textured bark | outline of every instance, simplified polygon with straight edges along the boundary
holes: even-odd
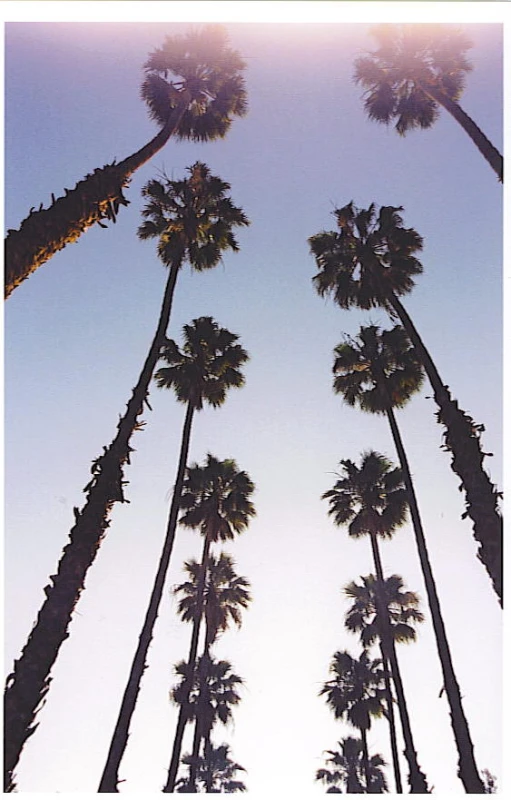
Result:
[[[411,340],[424,367],[433,390],[435,400],[439,408],[436,415],[439,422],[445,427],[443,448],[452,454],[451,467],[461,481],[460,490],[464,491],[466,500],[466,511],[462,517],[469,516],[473,523],[473,535],[479,545],[477,556],[484,566],[492,582],[493,587],[502,606],[503,577],[502,555],[503,521],[498,509],[499,492],[491,482],[483,467],[483,461],[486,454],[481,450],[480,433],[484,430],[484,426],[476,424],[458,405],[457,401],[453,400],[447,386],[443,384],[439,374],[410,317],[396,296],[390,294],[389,301]]]
[[[125,502],[123,468],[130,460],[132,449],[129,444],[148,394],[150,381],[157,363],[169,320],[175,284],[179,267],[177,262],[171,269],[166,288],[157,330],[138,381],[124,415],[118,423],[118,433],[110,445],[92,465],[93,478],[85,488],[87,499],[82,510],[74,509],[76,522],[70,533],[70,542],[64,549],[56,574],[50,577],[51,583],[45,587],[46,600],[40,610],[35,624],[19,659],[15,661],[13,672],[7,677],[4,701],[4,791],[12,791],[14,786],[12,775],[26,740],[35,730],[33,726],[35,715],[48,691],[50,680],[49,674],[63,642],[68,636],[68,628],[76,605],[83,589],[85,576],[108,529],[110,512],[115,502]]]
[[[393,411],[389,409],[387,414],[407,490],[410,512],[429,604],[442,671],[445,689],[450,711],[451,724],[458,752],[458,775],[464,786],[466,793],[484,794],[484,786],[478,772],[473,751],[473,745],[468,724],[462,705],[460,688],[455,674],[435,583],[433,575],[408,462],[400,434]]]
[[[376,535],[371,533],[371,544],[377,580],[376,585],[376,597],[382,627],[380,631],[383,651],[391,666],[391,671],[395,688],[405,744],[404,754],[409,767],[409,775],[408,779],[411,793],[430,793],[425,775],[419,767],[411,727],[407,704],[398,663],[396,649],[389,618],[388,610],[382,595],[382,589],[384,580],[383,571]]]
[[[462,109],[460,105],[439,89],[438,87],[422,82],[420,87],[428,97],[436,102],[448,111],[452,116],[462,127],[471,139],[497,175],[500,182],[503,182],[503,157],[468,114]]]
[[[76,184],[72,190],[65,189],[65,195],[56,199],[52,196],[53,203],[46,209],[41,206],[36,212],[33,208],[17,230],[9,229],[5,242],[5,299],[9,296],[16,287],[39,267],[67,245],[77,240],[83,232],[96,223],[104,227],[103,220],[115,222],[120,206],[129,204],[122,192],[129,184],[131,175],[163,147],[176,130],[188,103],[188,94],[182,104],[174,110],[166,124],[148,144],[118,164],[114,162],[97,169]]]
[[[179,505],[184,479],[189,448],[194,408],[190,401],[187,408],[183,430],[180,455],[164,544],[153,587],[148,608],[131,668],[111,742],[107,759],[99,787],[98,793],[108,792],[113,793],[118,791],[117,785],[119,780],[118,774],[121,761],[127,745],[131,720],[137,701],[143,674],[146,668],[146,658],[153,635],[154,627],[157,618],[175,538]]]
[[[197,589],[198,606],[201,610],[194,621],[188,659],[190,670],[189,679],[184,687],[185,697],[181,705],[178,717],[167,781],[162,791],[166,793],[173,793],[177,776],[180,761],[182,745],[185,728],[189,718],[189,698],[194,679],[197,657],[200,627],[202,619],[202,608],[207,566],[210,548],[210,536],[206,535],[204,543],[201,565],[201,572]]]

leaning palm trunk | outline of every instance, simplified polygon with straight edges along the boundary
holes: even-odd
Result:
[[[197,713],[195,723],[194,735],[192,749],[192,758],[190,766],[189,791],[193,793],[197,793],[197,765],[200,752],[201,740],[206,746],[206,741],[210,739],[211,728],[205,730],[205,723],[202,714],[203,687],[202,683],[199,687],[199,693],[197,701]],[[209,645],[206,631],[206,637],[203,654],[205,660],[209,655]]]
[[[184,733],[189,717],[189,697],[194,681],[202,613],[204,590],[205,586],[207,565],[209,557],[210,545],[210,538],[207,534],[205,538],[201,563],[201,569],[197,587],[197,614],[194,620],[188,659],[189,672],[188,679],[184,685],[184,696],[182,700],[177,723],[167,781],[163,789],[163,793],[173,793],[180,761]]]
[[[382,645],[380,642],[380,649],[384,674],[385,691],[387,702],[387,710],[389,726],[391,748],[394,776],[397,794],[403,794],[397,744],[395,718],[393,706],[393,697],[390,679],[389,664]]]
[[[103,226],[102,220],[115,221],[120,205],[129,205],[122,191],[129,183],[131,175],[148,161],[162,148],[177,129],[189,102],[189,93],[187,92],[157,135],[142,148],[118,164],[113,163],[97,169],[76,184],[74,189],[65,191],[65,195],[53,201],[49,208],[31,212],[22,222],[18,230],[9,229],[5,244],[5,299],[24,280],[39,267],[67,245],[77,240],[83,232],[96,222]]]
[[[374,793],[372,785],[369,762],[369,757],[367,739],[367,731],[364,729],[360,729],[362,744],[362,755],[363,767],[365,778],[365,785],[366,793]]]
[[[411,729],[409,714],[400,672],[394,640],[391,629],[388,611],[382,596],[382,589],[384,581],[383,570],[376,535],[372,530],[370,535],[373,557],[377,579],[376,584],[376,596],[381,626],[380,632],[382,647],[385,655],[384,664],[387,659],[390,664],[400,715],[405,745],[404,754],[409,766],[409,782],[412,793],[430,793],[425,776],[419,767]]]
[[[40,610],[35,624],[20,657],[14,664],[14,670],[7,678],[4,702],[4,729],[5,743],[4,766],[4,791],[13,791],[12,774],[18,761],[25,741],[35,730],[33,724],[36,713],[49,689],[50,672],[63,642],[68,636],[68,627],[83,588],[85,576],[107,531],[110,512],[115,502],[126,502],[124,495],[123,465],[130,462],[131,447],[129,443],[147,398],[150,381],[157,363],[169,321],[175,284],[180,264],[176,262],[171,268],[165,291],[157,330],[138,381],[124,415],[118,423],[118,433],[110,445],[92,465],[93,480],[85,487],[87,500],[82,510],[74,509],[76,522],[70,533],[70,542],[66,546],[55,575],[49,577],[52,583],[45,587],[46,599]]]
[[[107,759],[99,787],[98,793],[108,792],[112,793],[117,792],[118,774],[120,764],[127,745],[130,725],[140,689],[141,682],[146,666],[146,659],[159,609],[175,537],[180,500],[184,479],[189,448],[194,408],[192,402],[188,403],[182,437],[181,449],[164,544],[147,611],[122,701],[115,729],[113,734]]]
[[[482,426],[478,426],[458,405],[452,398],[448,389],[443,383],[437,370],[411,319],[399,300],[394,294],[389,293],[388,300],[400,320],[415,348],[428,376],[438,408],[437,419],[446,427],[444,448],[452,453],[451,467],[461,480],[460,489],[464,489],[466,500],[466,510],[464,517],[469,515],[473,523],[473,534],[479,545],[477,556],[483,564],[487,571],[502,606],[502,518],[498,510],[498,493],[495,486],[491,483],[483,467],[484,454],[481,450],[479,436]]]
[[[460,105],[434,85],[424,82],[420,82],[421,89],[428,97],[440,105],[451,114],[454,119],[459,123],[476,146],[497,175],[500,182],[503,182],[503,157],[481,130],[466,112],[462,109]]]
[[[407,490],[410,511],[432,619],[447,699],[449,704],[451,723],[458,752],[458,775],[464,786],[466,793],[484,794],[484,786],[477,770],[469,728],[462,706],[460,688],[456,678],[431,566],[425,540],[408,462],[393,410],[389,407],[386,413],[388,418]]]

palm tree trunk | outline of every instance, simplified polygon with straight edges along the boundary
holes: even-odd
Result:
[[[367,741],[367,733],[365,729],[360,729],[361,736],[362,742],[362,754],[364,774],[365,775],[366,793],[374,793],[371,780],[369,762],[369,757]]]
[[[390,294],[388,300],[400,320],[415,348],[428,376],[438,408],[437,419],[446,427],[444,448],[452,453],[451,467],[461,480],[460,488],[465,492],[466,502],[466,511],[463,517],[468,515],[473,521],[473,536],[479,544],[477,555],[487,571],[502,606],[502,551],[503,521],[498,509],[498,501],[499,493],[489,479],[483,467],[484,454],[481,450],[479,436],[484,427],[476,424],[458,405],[451,397],[449,390],[443,383],[438,372],[411,319],[396,295]]]
[[[146,666],[146,659],[159,609],[175,537],[179,507],[184,479],[189,448],[194,409],[193,404],[189,401],[186,413],[182,437],[180,456],[164,544],[143,626],[139,638],[139,643],[134,656],[128,681],[125,690],[98,792],[117,792],[118,776],[119,767],[128,741],[130,723],[138,697],[141,682]]]
[[[169,321],[175,284],[180,264],[176,262],[171,268],[165,291],[157,330],[136,386],[128,403],[126,412],[117,425],[118,432],[111,444],[92,465],[93,478],[85,488],[87,499],[82,511],[74,509],[76,522],[69,535],[70,541],[66,546],[55,575],[49,577],[52,582],[44,588],[46,597],[20,658],[15,662],[13,672],[7,677],[4,701],[4,727],[5,735],[4,770],[4,791],[13,791],[12,774],[18,761],[25,741],[34,731],[33,723],[36,713],[49,689],[49,674],[63,642],[68,636],[68,627],[83,588],[84,580],[110,523],[109,514],[115,502],[127,502],[124,497],[123,465],[128,463],[132,449],[129,445],[130,438],[137,427],[137,420],[147,399],[148,389],[159,355]]]
[[[394,776],[397,794],[403,793],[397,743],[395,719],[393,704],[393,697],[390,679],[389,663],[384,651],[382,644],[380,642],[380,648],[384,673],[385,691],[387,702],[387,708],[389,727],[391,748]]]
[[[185,692],[185,697],[181,705],[178,717],[167,781],[162,791],[166,793],[173,793],[180,761],[182,745],[185,728],[189,718],[189,696],[193,684],[197,657],[200,627],[202,619],[202,610],[206,573],[210,547],[210,538],[207,534],[205,538],[201,563],[201,572],[198,584],[197,596],[199,613],[195,619],[193,625],[188,661],[190,672],[187,684],[184,688]]]
[[[466,793],[484,793],[484,786],[478,772],[473,752],[473,747],[468,724],[462,706],[460,689],[454,671],[450,651],[424,535],[408,462],[400,434],[393,411],[389,408],[387,414],[408,494],[408,500],[421,566],[426,588],[443,676],[445,689],[450,709],[451,723],[458,752],[458,775],[464,786]]]
[[[384,656],[384,663],[388,659],[390,663],[399,709],[405,745],[404,754],[409,766],[409,782],[412,793],[430,793],[425,776],[418,765],[417,756],[414,744],[407,704],[398,663],[394,640],[391,630],[387,607],[382,595],[382,589],[384,580],[382,564],[377,541],[376,534],[371,532],[370,537],[377,579],[376,586],[376,593],[379,615],[382,621],[381,640]]]
[[[22,222],[18,230],[9,229],[5,244],[5,299],[24,280],[39,267],[67,245],[77,240],[84,231],[97,222],[103,226],[102,220],[115,221],[120,205],[129,205],[121,190],[128,186],[131,175],[161,149],[175,132],[189,104],[189,93],[185,93],[180,103],[169,116],[167,122],[155,137],[142,148],[119,163],[113,163],[97,169],[76,184],[72,190],[65,190],[65,195],[53,201],[48,209],[32,210]]]
[[[472,119],[461,107],[461,106],[436,87],[426,83],[420,83],[421,88],[428,97],[436,102],[449,112],[452,116],[462,127],[471,139],[497,175],[500,182],[503,182],[503,157]]]

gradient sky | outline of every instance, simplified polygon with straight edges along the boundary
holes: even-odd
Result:
[[[156,132],[138,95],[143,63],[150,51],[217,7],[233,45],[247,61],[248,116],[235,122],[225,141],[203,144],[171,142],[134,176],[116,225],[104,230],[96,226],[38,270],[14,292],[5,307],[6,458],[5,629],[6,673],[26,640],[73,522],[72,506],[82,506],[91,463],[113,436],[155,330],[166,274],[151,243],[137,240],[143,184],[163,171],[177,179],[198,159],[231,184],[233,201],[244,209],[253,224],[239,234],[240,251],[210,273],[192,275],[186,266],[179,277],[169,335],[179,340],[182,325],[204,314],[238,334],[250,355],[244,390],[233,390],[223,408],[196,415],[189,461],[203,461],[206,452],[234,459],[255,481],[257,516],[246,533],[226,548],[252,584],[253,602],[241,628],[223,635],[216,653],[230,660],[246,684],[233,726],[216,732],[215,741],[231,743],[234,758],[246,768],[250,794],[316,796],[325,790],[313,780],[324,751],[355,731],[335,720],[318,694],[336,649],[359,654],[358,638],[344,631],[342,586],[373,570],[369,541],[352,541],[331,523],[321,494],[333,485],[339,461],[373,448],[397,461],[386,420],[348,408],[331,391],[332,350],[345,332],[355,335],[362,323],[389,326],[384,311],[344,312],[316,294],[310,281],[316,270],[306,242],[309,235],[334,228],[333,209],[347,203],[404,206],[404,222],[424,236],[423,274],[404,302],[446,382],[462,407],[486,428],[482,442],[491,479],[502,488],[502,187],[465,133],[443,111],[433,129],[402,137],[367,120],[351,77],[354,58],[374,44],[367,23],[406,17],[408,4],[316,4],[254,4],[203,4],[5,3],[6,107],[5,228],[17,227],[30,208],[61,194],[92,169],[134,152]],[[147,603],[164,535],[184,413],[171,394],[152,387],[145,431],[135,435],[126,506],[117,506],[57,662],[38,729],[25,748],[16,773],[19,792],[96,792]],[[480,769],[489,768],[502,787],[502,613],[485,571],[476,558],[470,522],[460,520],[465,505],[445,452],[428,385],[397,415],[411,465],[455,667]],[[191,628],[178,620],[170,588],[182,580],[182,561],[200,554],[201,542],[195,533],[180,529],[121,775],[121,792],[159,792],[165,780],[177,711],[168,701],[173,664],[186,656]],[[426,618],[416,644],[398,650],[420,764],[438,795],[462,794],[442,678],[411,528],[407,525],[381,549],[386,574],[397,572],[421,597]],[[460,103],[500,150],[502,146],[502,63],[504,4],[491,4],[480,23],[481,4],[428,3],[424,18],[460,22],[475,45],[469,54],[474,66]],[[390,760],[387,725],[377,720],[369,734],[370,749]],[[258,5],[263,22],[240,23],[235,8]],[[308,6],[312,22],[291,25]],[[81,17],[57,9],[80,6]]]

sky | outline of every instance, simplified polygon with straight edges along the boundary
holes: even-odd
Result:
[[[216,650],[246,682],[233,725],[215,732],[215,741],[229,743],[252,796],[317,796],[325,789],[313,779],[326,751],[355,730],[334,718],[319,694],[335,650],[361,651],[357,637],[344,631],[342,586],[373,571],[369,541],[353,541],[329,519],[321,494],[333,486],[341,458],[358,459],[370,447],[397,461],[386,420],[349,408],[331,391],[333,350],[345,333],[356,335],[362,323],[390,327],[384,311],[343,311],[315,293],[308,236],[335,228],[334,209],[347,203],[403,206],[404,223],[424,236],[423,274],[404,303],[451,391],[476,422],[484,424],[485,465],[493,481],[502,489],[502,186],[465,133],[443,111],[434,127],[405,137],[367,120],[352,75],[353,59],[373,46],[369,23],[405,19],[459,23],[473,42],[472,63],[461,105],[501,151],[504,3],[5,3],[5,229],[16,228],[32,206],[47,203],[96,167],[133,153],[156,133],[139,95],[144,60],[166,38],[210,17],[225,21],[231,45],[245,57],[249,114],[234,123],[224,141],[200,144],[171,141],[133,178],[115,226],[91,229],[26,280],[5,303],[5,672],[24,646],[73,522],[73,506],[82,506],[91,463],[113,437],[155,331],[166,275],[153,241],[138,241],[144,183],[162,173],[178,179],[198,159],[231,185],[232,200],[243,208],[252,225],[238,234],[240,253],[228,253],[216,270],[195,275],[185,266],[179,277],[168,335],[179,340],[183,324],[207,314],[236,334],[250,354],[244,389],[232,390],[223,408],[196,414],[188,463],[203,461],[207,453],[236,460],[255,482],[256,519],[227,549],[252,585],[253,600],[240,629],[225,633]],[[152,386],[144,431],[134,435],[132,464],[126,471],[128,504],[117,505],[55,666],[48,698],[16,770],[18,792],[96,793],[163,542],[185,410],[170,393]],[[428,385],[397,416],[408,454],[455,667],[480,769],[490,769],[502,789],[502,612],[476,550],[458,481],[449,466]],[[168,700],[173,664],[186,656],[191,627],[179,621],[171,588],[183,580],[183,560],[201,556],[199,535],[183,529],[179,531],[121,773],[120,792],[160,792],[166,777],[177,711]],[[438,795],[462,794],[438,656],[410,524],[380,547],[385,573],[402,575],[408,588],[419,593],[426,618],[415,643],[398,651],[420,765]],[[369,734],[369,749],[391,759],[386,724],[376,720]]]

